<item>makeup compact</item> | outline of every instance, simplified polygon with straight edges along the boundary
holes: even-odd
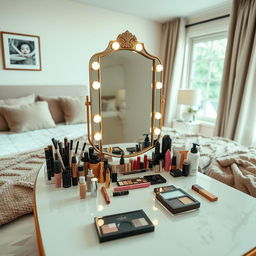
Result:
[[[181,189],[177,188],[174,187],[167,191],[157,192],[156,193],[156,199],[168,210],[172,213],[175,214],[193,210],[199,208],[200,206],[200,202],[195,199],[187,193]]]
[[[148,183],[147,179],[143,178],[132,178],[130,179],[126,179],[118,181],[117,180],[117,185],[120,186],[133,185],[137,184]]]
[[[172,175],[174,177],[179,177],[183,176],[183,173],[181,169],[173,169],[171,170],[170,171],[170,175]]]
[[[95,224],[98,236],[100,242],[104,242],[125,237],[131,236],[148,232],[154,232],[154,225],[148,217],[143,210],[138,210],[134,211],[117,214],[100,217],[94,217]]]
[[[143,177],[145,179],[153,185],[158,184],[165,183],[167,182],[166,179],[159,174],[155,174],[157,175],[147,175]]]

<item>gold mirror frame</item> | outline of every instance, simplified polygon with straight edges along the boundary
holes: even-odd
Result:
[[[100,64],[101,58],[117,51],[126,50],[132,51],[142,55],[147,58],[153,61],[152,72],[152,94],[151,129],[151,145],[141,151],[128,155],[124,155],[125,158],[128,158],[140,155],[154,148],[154,133],[157,137],[156,140],[159,140],[161,133],[163,113],[163,107],[164,99],[162,86],[163,88],[163,67],[159,58],[148,53],[145,48],[143,43],[138,41],[135,35],[132,35],[128,30],[123,33],[118,35],[117,39],[109,42],[108,47],[104,51],[94,54],[91,58],[89,62],[90,95],[86,97],[87,121],[87,126],[88,140],[94,149],[103,155],[120,158],[121,155],[114,154],[107,152],[103,152],[102,131],[102,115],[101,92],[101,81]],[[94,128],[93,118],[94,114],[92,111],[92,100],[93,90],[98,91],[99,103],[99,113],[101,120],[99,123],[100,130],[96,132]],[[155,118],[155,110],[156,90],[159,90],[160,94],[159,105],[160,109],[159,111],[161,115],[160,119]],[[94,143],[96,133],[100,134],[100,138],[99,143],[97,146]],[[93,74],[95,71],[97,74],[97,79],[93,79]],[[156,77],[156,73],[160,73],[158,82]],[[97,87],[93,86],[93,82],[98,82]],[[158,128],[155,125],[156,120],[158,120]],[[156,131],[160,132],[159,134],[155,134]]]

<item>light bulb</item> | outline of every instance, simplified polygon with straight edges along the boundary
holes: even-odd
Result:
[[[160,135],[161,131],[159,128],[154,128],[154,134],[156,135]]]
[[[98,90],[101,86],[99,82],[98,81],[94,81],[92,85],[93,89]]]
[[[163,66],[160,64],[159,63],[156,67],[156,71],[159,72],[161,72],[163,70]]]
[[[137,51],[141,51],[143,48],[143,47],[141,43],[137,43],[136,45],[136,49]]]
[[[101,139],[101,134],[98,132],[94,134],[94,138],[96,141],[100,141]]]
[[[101,121],[101,116],[98,114],[96,114],[93,119],[94,122],[96,123],[100,123]]]
[[[156,89],[161,89],[163,86],[164,85],[160,82],[156,82]]]
[[[118,50],[120,48],[120,44],[117,42],[113,42],[112,47],[113,50]]]
[[[160,118],[161,120],[161,113],[157,112],[155,114],[155,118],[159,120]]]
[[[101,67],[100,66],[99,62],[95,62],[97,61],[93,62],[91,66],[93,70],[97,70]]]

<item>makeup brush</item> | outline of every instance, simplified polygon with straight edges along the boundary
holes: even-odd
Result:
[[[60,160],[61,166],[64,172],[66,170],[61,156],[58,148],[58,144],[54,138],[52,138],[53,146],[54,144],[55,151],[58,157],[59,162]]]
[[[80,162],[83,156],[85,150],[86,144],[86,142],[85,142],[80,153],[80,155],[78,161],[78,167],[80,164]]]
[[[71,166],[72,153],[73,147],[73,140],[70,140],[70,144],[69,155],[69,166]]]

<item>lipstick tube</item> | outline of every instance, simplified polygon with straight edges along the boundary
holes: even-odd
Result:
[[[106,202],[106,204],[110,204],[110,200],[107,192],[105,187],[104,186],[101,188],[101,192]]]
[[[138,155],[137,160],[137,164],[136,169],[140,169],[140,157]]]
[[[195,184],[196,185],[192,185],[192,189],[203,196],[204,197],[210,201],[213,202],[218,200],[218,197],[212,194],[200,186]]]
[[[143,168],[145,168],[146,170],[147,166],[147,162],[148,164],[147,159],[147,155],[146,154],[144,155]]]
[[[149,186],[152,184],[149,182],[145,182],[147,183],[142,183],[138,184],[128,185],[116,187],[112,190],[116,191],[130,190],[133,189],[144,188]]]

